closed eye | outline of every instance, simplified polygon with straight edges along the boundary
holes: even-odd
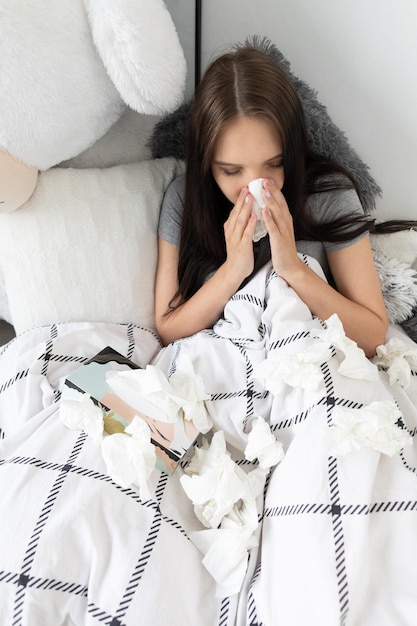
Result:
[[[233,176],[237,175],[242,172],[241,171],[240,169],[236,170],[232,170],[222,169],[222,173],[226,176]]]

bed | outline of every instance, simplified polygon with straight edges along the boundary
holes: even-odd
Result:
[[[371,361],[347,338],[337,317],[318,320],[268,264],[226,304],[223,317],[210,329],[162,348],[153,322],[153,284],[156,259],[156,233],[160,204],[168,184],[183,171],[185,104],[153,125],[140,160],[91,168],[72,162],[44,173],[30,202],[13,213],[0,215],[0,246],[8,308],[7,317],[17,334],[0,349],[0,624],[18,626],[128,626],[162,624],[210,626],[277,625],[415,626],[417,611],[415,584],[417,572],[417,346],[415,339],[417,232],[373,237],[373,248],[391,321],[386,343]],[[153,447],[134,418],[135,429],[103,430],[104,407],[84,393],[69,397],[66,381],[108,346],[139,369],[113,373],[113,384],[123,384],[131,405],[154,410],[172,424],[193,422],[199,433],[172,473],[159,469]],[[329,118],[310,86],[293,76],[307,114],[311,140],[334,154],[359,177],[369,213],[380,191],[368,169]],[[176,20],[193,15],[198,53],[201,4],[175,4]],[[274,45],[255,38],[255,44],[265,46],[292,72],[289,64]],[[192,49],[193,80],[199,80],[199,58]],[[322,276],[322,269],[306,255],[302,260]],[[19,265],[15,262],[20,250],[31,250]]]

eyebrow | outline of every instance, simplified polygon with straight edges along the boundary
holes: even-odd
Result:
[[[216,160],[214,162],[216,165],[234,167],[242,167],[242,164],[237,163],[233,163]],[[266,164],[279,159],[283,158],[283,153],[280,153],[272,157],[264,162]]]

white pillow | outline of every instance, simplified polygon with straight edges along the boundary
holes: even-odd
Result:
[[[100,169],[67,169],[55,168],[40,174],[38,186],[32,198],[21,208],[12,213],[0,215],[0,264],[3,271],[11,318],[17,334],[37,326],[65,322],[87,321],[133,323],[154,329],[154,284],[157,256],[157,226],[162,199],[169,183],[183,171],[183,164],[172,158],[164,158]]]

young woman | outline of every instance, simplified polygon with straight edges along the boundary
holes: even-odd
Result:
[[[242,284],[270,258],[276,272],[293,288],[314,314],[324,319],[337,312],[347,334],[371,357],[384,341],[388,322],[378,276],[372,256],[367,223],[355,183],[348,172],[308,150],[302,107],[291,82],[275,61],[266,54],[254,48],[244,47],[220,57],[209,67],[196,91],[191,107],[186,158],[186,175],[173,183],[167,192],[162,209],[159,228],[159,257],[156,282],[156,319],[158,332],[165,344],[212,326],[221,316],[226,303]],[[257,243],[252,242],[257,219],[252,210],[253,198],[248,189],[249,181],[263,177],[264,220],[268,234]],[[304,252],[318,259],[328,279],[327,283],[302,262],[296,252]]]

